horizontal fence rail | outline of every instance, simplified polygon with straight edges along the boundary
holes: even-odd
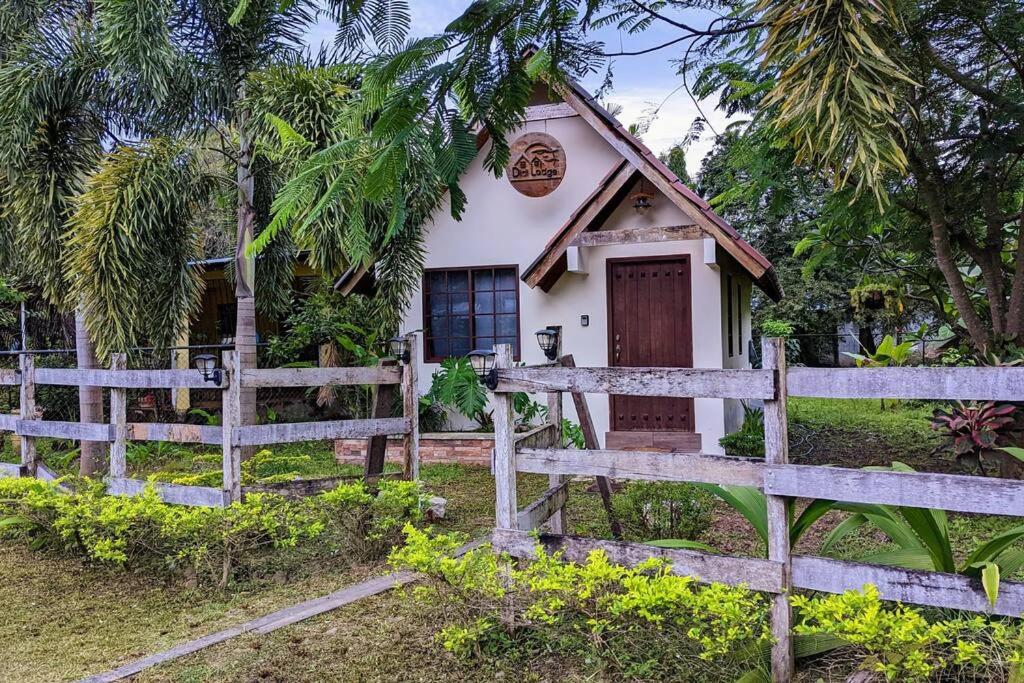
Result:
[[[0,386],[15,386],[20,385],[21,380],[19,371],[10,369],[0,369]]]
[[[325,367],[323,368],[292,368],[241,370],[241,385],[246,388],[255,387],[288,387],[385,384],[400,384],[403,372],[397,367],[367,367],[335,368]]]
[[[411,429],[411,419],[404,418],[382,418],[370,420],[346,420],[319,422],[276,424],[238,427],[234,432],[235,445],[247,446],[331,439],[360,438],[408,434]]]
[[[787,372],[787,395],[830,398],[869,398],[1014,401],[1024,398],[1024,368],[1008,367],[947,368],[937,367],[909,367],[822,369],[797,367]]]
[[[36,384],[67,386],[89,386],[115,388],[163,389],[184,388],[200,389],[225,388],[228,375],[223,375],[220,383],[205,380],[199,371],[193,369],[167,370],[118,370],[51,368],[36,368],[34,380]]]
[[[775,374],[769,370],[615,367],[609,368],[580,367],[576,368],[554,367],[533,367],[529,368],[507,368],[498,370],[498,392],[552,392],[597,393],[642,396],[771,399],[775,397]]]
[[[155,488],[157,493],[164,502],[184,505],[208,507],[224,507],[230,504],[231,500],[229,492],[214,487],[188,486],[162,482],[150,482],[137,479],[110,477],[106,479],[107,487],[107,492],[112,495],[133,496],[141,495],[147,487],[152,484]]]

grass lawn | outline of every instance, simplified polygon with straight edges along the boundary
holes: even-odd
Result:
[[[0,544],[0,600],[5,607],[4,636],[0,641],[1,681],[71,681],[299,601],[324,594],[383,571],[382,564],[303,566],[283,583],[247,582],[222,591],[212,588],[189,588],[181,581],[96,568],[78,561],[30,551],[18,543]],[[444,605],[418,605],[396,593],[386,593],[267,635],[241,637],[147,672],[136,680],[188,682],[213,681],[556,681],[603,680],[583,663],[543,652],[530,661],[460,662],[433,642],[433,634],[445,622]],[[949,463],[931,453],[937,442],[927,423],[931,408],[913,403],[882,410],[877,402],[794,399],[790,402],[795,461],[818,464],[881,465],[898,459],[923,470],[954,471]],[[493,480],[487,468],[429,464],[422,469],[427,490],[448,500],[447,514],[440,527],[477,536],[493,527]],[[760,555],[763,548],[741,516],[720,504],[713,523],[697,538],[727,553]],[[574,482],[568,512],[573,533],[608,538],[610,532],[597,494],[587,492],[590,481]],[[961,558],[986,537],[1020,523],[1012,518],[950,515],[950,532]],[[205,460],[177,448],[134,463],[137,476],[153,471],[194,473],[206,469]],[[303,477],[355,471],[335,464],[326,443],[292,446],[285,454],[308,456],[314,464]],[[885,536],[864,529],[839,545],[836,556],[854,558],[889,547]],[[798,552],[815,553],[825,533],[843,517],[833,512],[802,540]],[[520,505],[535,499],[546,487],[545,476],[519,475]],[[681,672],[682,680],[702,680],[698,672]]]

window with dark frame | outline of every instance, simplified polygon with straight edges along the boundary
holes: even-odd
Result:
[[[727,322],[728,352],[729,357],[734,357],[734,315],[733,298],[731,294],[733,290],[733,278],[731,274],[727,276],[726,296],[727,302]]]
[[[516,266],[426,270],[423,281],[425,346],[425,362],[439,362],[447,358],[464,356],[474,349],[489,349],[498,344],[512,344],[516,361],[520,358],[519,325],[518,272]]]

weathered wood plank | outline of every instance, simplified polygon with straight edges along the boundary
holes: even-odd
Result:
[[[563,118],[569,118],[578,116],[577,112],[569,105],[563,102],[528,106],[525,111],[525,120],[530,121],[549,120]]]
[[[769,466],[765,470],[764,491],[780,495],[820,498],[850,502],[901,505],[964,512],[1018,516],[1024,517],[1024,481],[989,478],[977,476],[940,474],[920,472],[895,472],[801,465]]]
[[[794,368],[789,371],[788,384],[789,395],[840,398],[882,398],[1013,401],[1024,399],[1024,368],[1014,367],[941,368],[935,367],[917,367],[907,368],[891,367],[887,368]]]
[[[20,478],[21,474],[22,466],[16,463],[10,463],[0,462],[0,477]]]
[[[36,370],[36,384],[68,386],[95,386],[117,388],[191,388],[201,389],[223,388],[223,382],[219,385],[213,382],[207,382],[197,370],[135,370],[115,371],[103,369],[51,368],[40,368]]]
[[[496,496],[496,527],[503,529],[515,529],[518,522],[516,468],[516,453],[514,423],[514,412],[511,393],[496,393],[493,398],[494,446],[493,468],[495,480]],[[495,346],[496,357],[495,366],[499,371],[510,368],[513,363],[512,347],[508,343]]]
[[[560,430],[560,424],[557,428],[554,423],[547,423],[515,435],[514,439],[517,449],[522,448],[531,448],[548,447],[552,445],[554,437]]]
[[[234,440],[236,446],[247,446],[331,439],[361,438],[379,435],[398,435],[410,432],[410,418],[401,418],[384,418],[369,420],[348,420],[241,426],[234,430]]]
[[[550,448],[559,448],[563,446],[562,442],[563,438],[562,432],[563,412],[562,394],[558,392],[548,392],[547,397],[547,420],[551,426],[549,441],[544,446]],[[564,501],[562,506],[551,516],[549,527],[550,531],[555,534],[564,534],[568,529],[568,517]],[[561,475],[549,473],[549,488],[556,488],[569,479]],[[558,356],[560,356],[562,335],[558,334],[559,343]]]
[[[673,574],[693,577],[703,582],[716,582],[732,585],[744,584],[754,590],[777,593],[781,590],[781,564],[763,559],[726,556],[679,549],[665,549],[644,544],[601,540],[581,537],[540,534],[539,541],[549,552],[562,551],[566,560],[578,563],[584,562],[592,551],[604,551],[611,562],[631,567],[655,557],[671,562]],[[533,557],[538,540],[526,531],[496,529],[492,535],[492,542],[496,550],[521,558]]]
[[[516,469],[521,472],[545,474],[600,476],[616,479],[713,483],[761,488],[765,466],[760,460],[685,452],[673,453],[612,450],[533,449],[520,449],[517,454]]]
[[[24,437],[43,437],[102,442],[112,440],[111,425],[106,423],[87,423],[35,420],[20,420],[16,421],[16,433]]]
[[[586,231],[579,234],[573,241],[570,246],[583,247],[589,247],[673,241],[681,241],[702,239],[706,235],[702,229],[692,224],[661,227],[652,227],[609,230]]]
[[[563,509],[567,501],[569,492],[569,482],[565,481],[549,489],[536,500],[518,512],[517,519],[517,529],[524,530],[539,529],[541,525],[550,519]]]
[[[314,387],[336,385],[398,384],[401,380],[401,371],[397,368],[377,366],[379,367],[359,367],[339,368],[335,367],[260,369],[243,369],[241,375],[243,388],[260,387]]]
[[[223,507],[231,503],[225,491],[218,488],[180,485],[162,482],[153,482],[162,501],[172,504],[207,507]],[[107,478],[106,482],[108,495],[137,496],[141,494],[150,483],[142,480],[127,478]]]
[[[15,415],[0,413],[0,431],[7,431],[14,432],[16,429],[16,424],[20,417]]]
[[[213,445],[221,445],[223,429],[219,426],[167,423],[127,423],[127,439],[134,441],[163,441],[175,443],[193,443]]]
[[[406,480],[418,480],[420,476],[419,443],[419,399],[417,389],[417,361],[419,357],[416,333],[408,333],[406,337],[410,358],[410,362],[404,364],[401,369],[401,384],[403,415],[408,421],[409,428],[403,436],[402,444],[403,458],[403,469]]]
[[[127,418],[127,389],[113,388],[110,391],[110,416],[112,441],[110,445],[109,468],[110,476],[114,478],[122,478],[126,476],[126,459],[128,435]],[[120,353],[111,354],[111,370],[124,371],[127,366],[126,354]]]
[[[1018,617],[1024,614],[1024,583],[1001,581],[995,607],[990,606],[979,580],[959,575],[906,569],[807,556],[794,556],[792,560],[793,585],[798,588],[833,593],[857,590],[870,583],[877,587],[883,599],[907,603]]]
[[[15,386],[20,385],[21,381],[19,371],[12,369],[0,369],[0,386]]]
[[[767,370],[616,367],[599,368],[512,368],[500,370],[498,392],[514,392],[521,391],[532,393],[559,391],[578,393],[598,393],[640,396],[769,399],[775,398],[775,374]]]
[[[763,368],[776,371],[778,394],[777,399],[765,401],[763,411],[765,446],[765,462],[770,465],[784,465],[788,462],[787,369],[784,340],[777,338],[762,338]],[[766,489],[768,559],[780,564],[783,593],[789,593],[792,583],[790,533],[787,499],[779,495],[773,495]],[[775,595],[772,600],[771,627],[774,640],[771,653],[772,680],[777,681],[791,681],[795,671],[795,660],[792,628],[793,624],[792,609],[787,595]]]
[[[35,371],[34,357],[29,354],[22,354],[19,359],[21,382],[19,390],[19,413],[21,418],[33,419],[37,417]],[[20,430],[21,420],[17,420],[15,424],[15,431],[20,435],[21,457],[22,470],[29,476],[34,476],[38,459],[37,445],[33,436],[27,435]]]
[[[363,478],[363,475],[340,475],[342,476],[324,477],[313,479],[297,479],[293,481],[261,484],[246,485],[242,487],[243,495],[254,493],[270,493],[293,499],[308,497],[337,488],[340,484],[354,482]],[[394,472],[376,475],[375,479],[400,477],[401,473]]]
[[[367,448],[364,461],[364,475],[367,480],[379,476],[384,471],[387,449],[387,436],[374,436],[367,439]],[[375,419],[392,416],[396,387],[392,384],[377,384],[373,388],[371,419]],[[381,359],[381,366],[397,369],[397,361],[393,359]]]
[[[222,353],[222,361],[229,374],[229,384],[227,390],[223,392],[222,400],[221,448],[222,454],[222,487],[226,500],[232,503],[241,501],[241,463],[242,451],[240,445],[235,442],[235,436],[242,423],[241,414],[242,395],[241,368],[241,357],[236,349]]]

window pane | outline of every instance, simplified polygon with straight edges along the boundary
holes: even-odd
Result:
[[[452,338],[450,341],[449,351],[446,355],[460,357],[465,356],[472,350],[469,338]]]
[[[516,317],[513,315],[502,315],[497,317],[497,334],[500,336],[515,336],[517,331],[516,327]]]
[[[428,331],[430,336],[437,337],[449,335],[448,324],[449,318],[442,316],[432,316],[429,321],[429,326]]]
[[[430,292],[443,292],[447,291],[446,276],[446,272],[442,271],[434,271],[426,273],[426,289]]]
[[[450,294],[451,310],[451,314],[460,314],[465,315],[469,314],[469,294]]]
[[[429,342],[428,355],[432,357],[446,357],[450,355],[448,349],[448,338],[438,338],[432,340]]]
[[[495,343],[495,337],[492,336],[488,337],[477,337],[475,341],[475,348],[485,350],[490,350],[494,347]]]
[[[495,271],[496,277],[496,289],[505,290],[516,290],[515,269],[498,269]]]
[[[517,308],[516,293],[513,291],[496,292],[495,297],[497,305],[497,312],[502,313],[515,313]]]
[[[494,321],[494,317],[489,315],[477,315],[475,318],[475,336],[480,337],[495,336]]]
[[[471,336],[470,327],[470,318],[467,316],[457,316],[450,319],[450,328],[449,335],[455,337],[465,337],[467,338]]]
[[[477,291],[494,289],[494,271],[490,270],[480,270],[478,271],[474,271],[474,289]]]
[[[450,291],[466,292],[469,288],[469,276],[467,271],[450,271],[448,274],[448,287]]]
[[[448,296],[444,294],[435,294],[428,297],[428,301],[429,311],[432,316],[444,315],[448,313],[449,305]]]
[[[494,294],[490,292],[474,292],[474,313],[494,313]]]
[[[515,337],[501,337],[496,340],[496,343],[501,344],[508,344],[513,346],[514,353],[518,354],[518,345]]]

